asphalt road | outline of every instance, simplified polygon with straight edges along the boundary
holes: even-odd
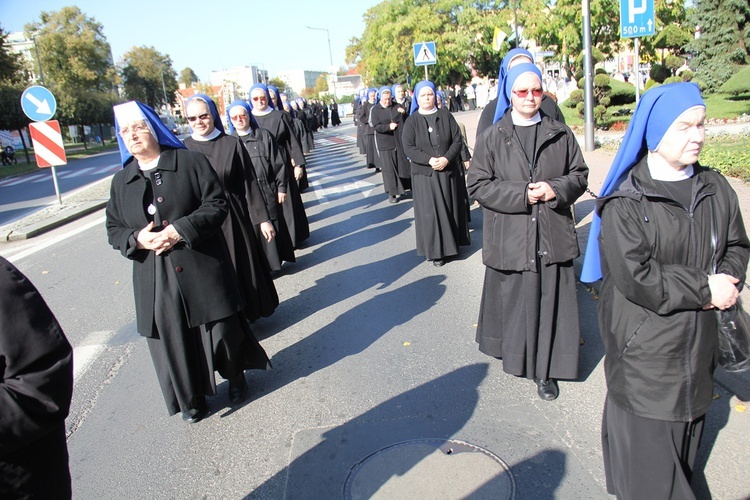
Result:
[[[11,223],[49,204],[57,202],[51,169],[45,167],[38,172],[10,178],[0,179],[0,226]],[[96,154],[82,159],[70,160],[67,165],[56,167],[59,188],[62,195],[80,188],[112,174],[121,168],[118,151],[113,151]]]
[[[561,383],[561,395],[554,403],[539,400],[533,382],[503,374],[500,361],[479,354],[474,339],[484,269],[481,263],[482,215],[476,206],[472,212],[472,246],[463,248],[459,258],[437,269],[415,254],[412,200],[389,204],[379,175],[365,169],[354,144],[354,128],[349,124],[316,135],[317,148],[309,158],[310,189],[303,194],[312,233],[294,264],[286,265],[275,281],[282,303],[272,317],[256,321],[254,330],[273,361],[273,371],[247,373],[251,394],[245,403],[232,407],[227,400],[227,383],[219,383],[219,395],[209,399],[211,416],[193,426],[167,414],[145,342],[135,334],[130,263],[107,244],[101,211],[31,241],[0,244],[0,253],[13,259],[43,293],[75,348],[76,372],[73,408],[67,422],[74,497],[82,499],[135,498],[340,498],[358,463],[397,444],[429,439],[456,440],[487,450],[508,466],[514,498],[611,498],[605,493],[599,432],[605,386],[594,296],[578,285],[582,339],[579,381]],[[719,388],[709,417],[697,481],[716,498],[743,498],[750,488],[744,476],[747,433],[730,422],[730,396]],[[447,472],[434,466],[421,449],[395,456],[358,491],[365,497],[383,495],[389,485],[400,484],[398,498],[425,498],[424,490],[409,490],[421,481],[446,487],[473,479],[484,485],[467,496],[499,498],[490,477],[477,477],[478,470],[457,459]]]

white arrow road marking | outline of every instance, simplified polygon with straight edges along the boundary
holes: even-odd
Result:
[[[43,114],[47,114],[51,113],[51,109],[46,99],[40,101],[34,96],[33,96],[31,92],[27,92],[26,97],[29,101],[37,107],[37,113]]]

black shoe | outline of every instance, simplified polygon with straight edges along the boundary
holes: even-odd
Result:
[[[247,384],[244,373],[243,371],[241,374],[234,378],[229,380],[229,390],[228,388],[229,401],[232,403],[237,403],[242,401],[245,399],[247,390]]]
[[[208,414],[208,410],[205,398],[204,398],[198,402],[197,407],[189,410],[182,413],[182,419],[186,422],[192,424],[197,422],[203,419]]]
[[[538,394],[541,400],[550,401],[554,400],[558,397],[559,393],[559,389],[557,383],[554,379],[543,380],[536,378],[534,380],[537,385],[538,389]]]
[[[440,267],[444,265],[445,264],[445,260],[443,259],[436,259],[432,261],[434,267]]]

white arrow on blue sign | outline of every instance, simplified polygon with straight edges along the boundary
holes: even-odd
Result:
[[[56,100],[52,93],[46,88],[42,86],[31,86],[24,91],[21,97],[21,105],[23,110],[27,117],[34,121],[45,121],[50,120],[56,111]]]
[[[421,43],[417,43],[413,45],[414,49],[414,59],[415,65],[420,66],[432,65],[436,64],[436,55],[435,42],[423,42]]]
[[[655,31],[655,17],[654,0],[620,0],[620,30],[622,38],[633,38],[654,35]]]

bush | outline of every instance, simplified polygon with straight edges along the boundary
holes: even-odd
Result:
[[[665,79],[663,83],[665,84],[674,83],[683,82],[682,78],[679,76],[672,76],[666,79]]]
[[[734,95],[739,95],[750,92],[750,66],[746,66],[735,74],[720,87],[720,91],[726,93]]]
[[[611,93],[609,94],[611,106],[621,106],[626,104],[635,103],[635,88],[633,85],[615,80],[611,80],[610,83],[611,89]]]
[[[645,90],[647,90],[653,87],[660,85],[661,84],[652,79],[648,79],[645,85]]]
[[[584,102],[582,101],[578,103],[577,102],[576,109],[577,113],[581,116],[585,115],[584,114]]]
[[[665,79],[671,76],[671,71],[666,67],[660,64],[656,63],[657,64],[653,64],[649,74],[650,78],[654,80],[658,83],[663,83]]]
[[[604,122],[606,118],[607,114],[607,111],[605,106],[601,105],[596,105],[593,110],[595,122],[600,124]]]
[[[566,107],[575,108],[578,103],[582,103],[584,98],[584,94],[582,89],[575,89],[570,93],[569,97],[565,102]]]
[[[701,80],[693,79],[691,81],[699,86],[700,91],[703,92],[707,89],[707,85]]]
[[[673,73],[678,69],[685,63],[685,59],[677,56],[670,55],[665,58],[664,65]]]
[[[681,77],[683,82],[688,82],[692,80],[694,76],[694,73],[690,70],[686,70],[682,72],[681,72],[679,76]]]
[[[579,70],[575,75],[575,79],[577,82],[584,78],[584,74],[583,70]]]
[[[594,86],[599,87],[605,87],[609,86],[610,82],[610,80],[609,76],[605,73],[603,74],[596,74],[594,78]]]
[[[606,75],[608,74],[606,70],[602,68],[597,68],[595,71],[595,75],[603,74]]]

